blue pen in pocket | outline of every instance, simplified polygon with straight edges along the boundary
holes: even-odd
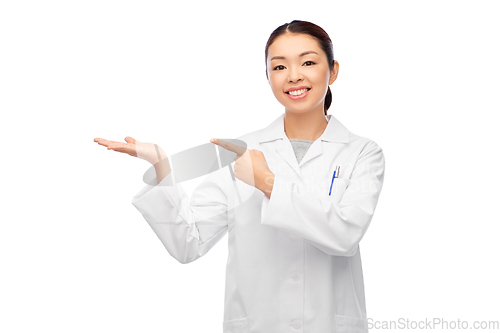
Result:
[[[335,171],[334,171],[331,184],[330,189],[329,196],[331,196],[331,192],[333,185],[334,179],[339,177],[340,170],[340,166],[337,166]]]

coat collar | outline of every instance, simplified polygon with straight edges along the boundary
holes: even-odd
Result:
[[[324,132],[320,137],[321,141],[349,143],[349,134],[347,129],[338,119],[331,115],[324,115],[328,122],[328,124]],[[284,129],[284,122],[285,112],[277,118],[269,125],[265,128],[263,130],[259,138],[259,143],[261,143],[278,139],[285,139],[286,135]]]
[[[284,119],[285,113],[283,113],[268,126],[264,128],[259,138],[260,143],[278,140],[280,141],[274,147],[279,154],[299,176],[302,180],[301,166],[318,156],[322,155],[324,151],[323,142],[349,143],[349,132],[343,124],[331,115],[324,115],[328,122],[328,123],[322,135],[312,144],[299,164],[297,162],[293,148],[284,130]]]

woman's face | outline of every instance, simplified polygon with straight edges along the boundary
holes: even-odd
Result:
[[[311,111],[317,111],[324,115],[324,99],[329,85],[335,81],[338,73],[338,62],[334,61],[334,66],[331,71],[329,67],[327,57],[314,37],[304,34],[298,34],[286,33],[279,37],[269,46],[267,64],[268,81],[277,100],[285,107],[286,111],[296,113],[303,113]]]

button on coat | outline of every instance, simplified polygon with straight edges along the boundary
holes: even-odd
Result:
[[[223,333],[348,332],[368,332],[363,277],[359,245],[372,219],[381,191],[384,177],[385,163],[382,149],[373,141],[350,132],[332,115],[325,115],[328,124],[324,132],[310,147],[301,161],[297,162],[292,146],[284,131],[284,113],[265,128],[236,138],[245,142],[248,148],[262,151],[275,178],[270,200],[259,190],[238,180],[233,181],[229,168],[224,168],[207,175],[189,198],[180,184],[174,184],[175,169],[157,186],[146,185],[133,199],[132,203],[141,213],[171,255],[181,263],[189,263],[203,256],[227,234],[229,243],[226,277],[224,315],[222,322]],[[336,166],[341,166],[340,177],[335,179],[329,196],[331,181]]]

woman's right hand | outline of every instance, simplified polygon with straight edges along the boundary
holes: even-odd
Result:
[[[164,159],[168,158],[167,157],[163,150],[155,144],[151,143],[147,143],[138,141],[131,137],[127,136],[125,139],[125,143],[116,141],[112,141],[100,138],[95,138],[94,141],[101,145],[105,146],[109,150],[113,150],[118,152],[125,153],[138,158],[143,159],[153,164],[153,165]]]

